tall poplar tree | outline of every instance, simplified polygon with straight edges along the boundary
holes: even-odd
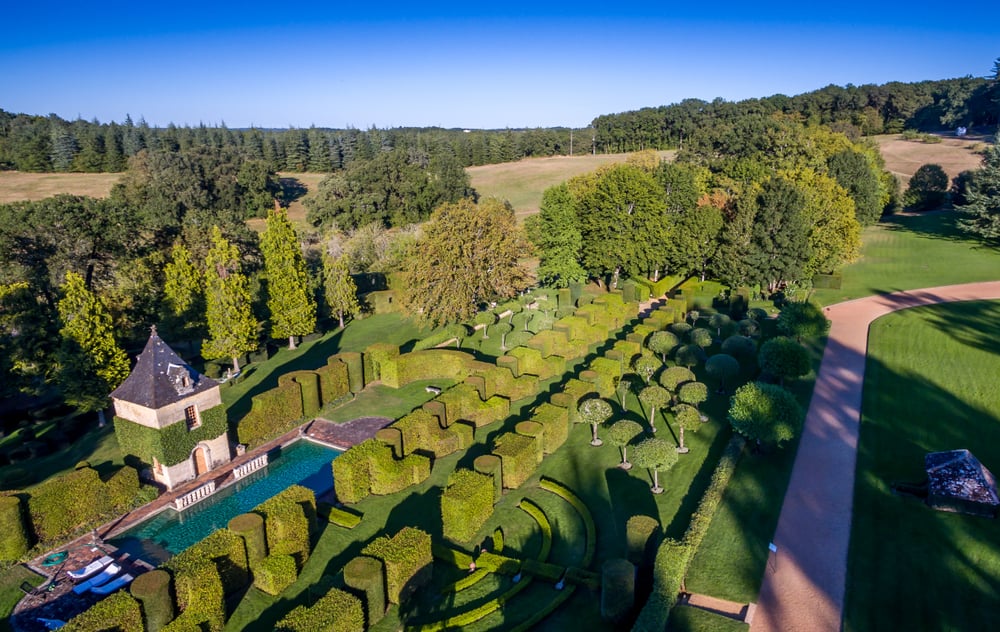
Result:
[[[257,323],[252,313],[248,278],[242,273],[238,249],[222,236],[221,228],[214,226],[212,233],[212,245],[206,257],[206,313],[210,339],[203,341],[202,354],[206,359],[232,358],[234,371],[239,371],[238,355],[255,350],[257,342]]]
[[[203,274],[193,262],[190,250],[179,241],[173,247],[170,261],[164,266],[164,295],[170,321],[174,321],[172,329],[178,333],[182,333],[197,329],[204,323],[205,279]]]
[[[62,296],[58,303],[62,342],[57,355],[59,368],[58,379],[67,403],[87,411],[97,410],[102,427],[104,423],[103,409],[107,403],[109,393],[128,377],[129,363],[126,355],[116,342],[110,315],[107,309],[97,296],[87,289],[82,275],[67,271],[65,283],[61,286]]]
[[[268,214],[266,222],[267,227],[261,238],[261,246],[268,283],[268,304],[272,337],[289,339],[289,349],[295,349],[295,337],[310,334],[316,330],[316,303],[310,291],[308,274],[298,239],[285,211],[276,205]]]
[[[337,316],[341,329],[345,326],[344,319],[345,315],[355,316],[360,313],[360,305],[357,298],[357,288],[349,272],[346,255],[335,258],[329,255],[324,255],[323,261],[324,277],[324,292],[326,301],[331,313]]]

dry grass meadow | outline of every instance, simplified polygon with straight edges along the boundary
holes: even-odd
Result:
[[[122,174],[118,173],[27,173],[15,171],[0,171],[0,203],[6,203],[25,200],[38,200],[64,193],[102,198],[109,196],[112,186],[118,181]]]
[[[927,143],[917,140],[905,140],[898,134],[872,137],[878,145],[886,163],[888,169],[900,179],[904,187],[919,167],[925,164],[939,164],[951,179],[963,171],[979,168],[982,157],[978,152],[993,138],[980,136],[958,138],[952,135],[941,135],[941,143]]]

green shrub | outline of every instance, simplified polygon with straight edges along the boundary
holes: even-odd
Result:
[[[365,378],[363,358],[359,352],[343,352],[335,356],[347,366],[348,385],[350,392],[355,393],[361,392],[365,386]]]
[[[487,551],[481,551],[475,561],[477,566],[498,574],[509,576],[515,576],[522,568],[522,562],[516,559]]]
[[[327,513],[327,520],[331,523],[349,529],[353,529],[361,523],[363,516],[337,507],[329,507]]]
[[[459,351],[439,349],[430,349],[407,353],[395,358],[387,358],[380,365],[381,378],[384,385],[397,389],[416,380],[447,379],[462,380],[471,373],[471,365],[474,360],[469,354]]]
[[[336,495],[339,501],[345,503],[356,503],[370,495],[371,485],[370,460],[377,451],[380,444],[376,439],[368,439],[350,448],[333,460],[332,465],[334,482]]]
[[[575,585],[570,585],[561,590],[541,608],[534,611],[530,617],[510,629],[510,632],[527,632],[535,628],[536,625],[542,621],[559,608],[574,595],[575,589]]]
[[[416,454],[411,454],[399,460],[393,459],[391,451],[384,446],[376,454],[376,459],[370,463],[371,471],[371,493],[378,495],[386,495],[398,492],[412,485],[417,484],[427,479],[430,475],[430,461],[427,457]]]
[[[502,464],[500,458],[491,454],[476,456],[473,465],[474,471],[491,477],[493,488],[493,503],[498,502],[502,495]]]
[[[251,446],[257,446],[296,427],[304,414],[302,400],[302,389],[299,383],[283,375],[279,378],[278,386],[251,398],[251,411],[237,425],[238,442]],[[160,433],[175,426],[186,431],[183,423],[165,427]],[[188,458],[190,454],[190,449],[184,453],[184,458]]]
[[[511,355],[505,355],[497,358],[496,362],[498,367],[507,369],[516,377],[520,377],[522,373],[519,368],[517,358]]]
[[[131,595],[124,591],[118,591],[98,602],[87,610],[73,618],[60,629],[69,632],[104,632],[110,630],[118,632],[145,632],[140,605]]]
[[[130,592],[140,603],[144,618],[146,632],[158,632],[168,624],[175,616],[174,604],[170,589],[171,577],[169,573],[161,569],[157,569],[140,575],[130,584]]]
[[[441,511],[444,536],[456,542],[468,542],[476,535],[493,513],[494,487],[492,477],[467,469],[457,469],[449,478],[448,485],[441,496]]]
[[[363,367],[365,379],[365,383],[371,383],[381,379],[381,367],[386,359],[399,357],[400,353],[399,346],[389,343],[375,343],[365,348],[363,356]]]
[[[610,559],[605,561],[602,567],[601,596],[601,615],[605,620],[613,622],[620,622],[628,616],[634,606],[635,598],[635,568],[629,561],[622,559]]]
[[[248,584],[250,575],[248,559],[243,539],[234,532],[227,529],[218,529],[170,560],[170,566],[174,568],[183,568],[200,564],[204,561],[211,561],[217,570],[224,594],[229,595],[236,594]]]
[[[461,449],[467,448],[472,443],[471,428],[462,424],[453,424],[447,428],[442,428],[437,418],[425,409],[417,409],[395,422],[391,427],[398,431],[401,438],[402,450],[395,453],[405,455],[418,451],[431,453],[436,458],[442,457]]]
[[[506,602],[531,585],[531,578],[526,578],[515,584],[502,594],[491,600],[477,607],[445,619],[415,627],[414,630],[421,632],[436,632],[446,630],[462,629],[479,621],[500,608]]]
[[[243,539],[246,550],[247,559],[249,568],[253,570],[268,554],[266,536],[263,517],[259,514],[253,513],[246,513],[233,517],[228,524],[228,529]]]
[[[483,389],[480,393],[480,398],[485,400],[495,395],[500,395],[513,402],[536,393],[538,378],[533,375],[525,375],[517,378],[508,367],[496,366],[487,368],[477,372],[477,376],[483,380]]]
[[[629,518],[626,524],[627,552],[628,561],[637,566],[642,567],[651,561],[659,544],[660,534],[660,524],[655,518],[644,515],[634,515]]]
[[[547,561],[551,550],[553,533],[551,525],[543,509],[527,498],[523,498],[517,506],[530,515],[537,523],[541,532],[542,540],[539,552],[536,559],[540,562]]]
[[[343,567],[343,576],[346,586],[359,592],[364,597],[362,601],[366,607],[367,627],[371,627],[381,620],[385,613],[386,607],[386,594],[383,562],[371,557],[359,556],[354,558]]]
[[[569,412],[567,408],[556,406],[547,402],[538,406],[531,415],[531,420],[543,426],[543,450],[545,454],[552,454],[564,443],[568,436],[569,426]]]
[[[110,510],[117,512],[124,512],[131,508],[139,493],[140,487],[138,472],[133,467],[125,466],[114,473],[105,484],[105,488]]]
[[[586,538],[585,551],[581,564],[584,568],[588,567],[593,560],[596,548],[596,527],[591,512],[584,502],[573,492],[558,482],[547,478],[542,478],[539,484],[540,488],[555,494],[570,503],[578,513],[584,525]]]
[[[348,376],[348,366],[337,355],[328,359],[328,364],[315,370],[319,378],[322,404],[326,405],[350,393],[350,386]]]
[[[456,339],[460,342],[468,335],[468,331],[463,324],[452,324],[439,329],[428,336],[416,342],[413,347],[414,352],[436,348],[452,339]]]
[[[15,496],[0,496],[0,562],[16,561],[26,554],[30,547],[29,535],[23,517],[19,498]]]
[[[362,603],[356,596],[338,589],[331,589],[328,593],[319,599],[312,607],[298,606],[278,622],[276,629],[281,632],[362,632],[366,629]]]
[[[594,572],[576,567],[567,567],[564,577],[566,582],[584,586],[595,591],[599,590],[601,586],[601,576]]]
[[[481,400],[476,389],[468,384],[462,383],[440,394],[436,399],[445,404],[449,424],[460,419],[470,421],[477,428],[489,425],[505,418],[509,415],[510,401],[500,397],[492,397],[485,401]]]
[[[28,508],[35,535],[40,542],[52,541],[64,537],[89,524],[109,510],[108,499],[104,492],[104,486],[96,470],[89,468],[82,468],[49,480],[36,487],[31,493],[28,503]],[[87,502],[79,501],[87,498]]]
[[[385,427],[376,431],[375,435],[375,439],[379,442],[390,447],[394,456],[397,458],[404,456],[403,435],[399,427]]]
[[[430,580],[433,568],[433,559],[431,551],[431,537],[427,533],[411,527],[405,527],[392,538],[383,536],[373,541],[362,550],[362,554],[381,559],[385,565],[387,597],[390,603],[400,604],[421,586]]]
[[[181,614],[162,630],[173,632],[206,629],[210,632],[220,632],[225,624],[224,590],[216,565],[202,557],[190,557],[178,560],[179,555],[170,560],[165,567],[174,571],[174,583],[177,608]]]
[[[315,494],[307,488],[297,485],[293,485],[277,495],[257,506],[253,511],[264,517],[269,556],[292,555],[300,570],[308,559],[311,549],[311,535],[316,529]]]
[[[502,465],[501,470],[503,487],[509,489],[516,489],[529,478],[538,464],[538,455],[537,439],[514,433],[505,433],[496,439],[494,443],[493,454],[500,457]]]
[[[522,572],[526,574],[549,582],[554,584],[561,580],[565,573],[565,568],[561,566],[529,558],[523,561],[521,565]]]
[[[537,453],[536,458],[537,462],[541,464],[544,454],[544,426],[534,421],[528,420],[516,423],[514,431],[518,434],[530,437],[536,440],[535,445]]]
[[[566,372],[566,361],[564,357],[556,355],[551,355],[544,356],[541,350],[529,347],[519,347],[509,351],[507,355],[516,359],[517,363],[517,368],[520,375],[535,375],[540,380],[544,380],[561,375]]]
[[[687,545],[668,538],[659,547],[654,565],[652,590],[633,627],[633,632],[661,632],[667,628],[671,611],[676,604],[687,568],[693,553]]]
[[[254,571],[254,586],[260,590],[272,596],[277,596],[297,579],[296,561],[291,555],[283,554],[271,554],[266,557]]]

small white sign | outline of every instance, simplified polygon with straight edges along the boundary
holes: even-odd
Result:
[[[772,542],[773,543],[769,543],[768,547],[771,552],[776,553],[777,553],[778,549],[778,547]]]

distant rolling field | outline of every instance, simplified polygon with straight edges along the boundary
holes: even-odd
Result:
[[[121,177],[122,173],[30,173],[14,171],[0,171],[0,203],[6,203],[25,200],[38,200],[64,193],[102,198],[109,195],[112,187]]]
[[[889,171],[900,179],[904,187],[919,167],[925,164],[936,164],[942,167],[951,180],[962,171],[979,168],[982,157],[977,152],[990,138],[983,137],[959,138],[949,135],[941,135],[942,142],[930,144],[914,140],[905,140],[899,135],[884,135],[872,137],[878,145]]]

